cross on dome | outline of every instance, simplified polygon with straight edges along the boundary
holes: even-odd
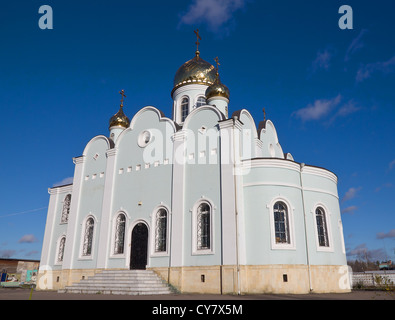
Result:
[[[122,97],[121,100],[121,105],[119,106],[123,107],[123,103],[124,99],[126,96],[124,90],[123,89],[118,93],[120,93]]]
[[[200,43],[199,40],[202,40],[201,36],[199,34],[199,29],[195,29],[197,30],[194,30],[195,35],[196,33],[197,40],[195,44],[197,45],[196,55],[198,58],[200,53],[199,51],[199,47]]]

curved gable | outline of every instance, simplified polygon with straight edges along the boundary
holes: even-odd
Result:
[[[130,127],[133,131],[133,129],[138,121],[139,122],[142,119],[150,119],[154,122],[155,118],[160,121],[158,122],[164,121],[168,122],[174,129],[174,131],[176,131],[176,127],[174,122],[170,119],[166,117],[162,111],[152,106],[146,106],[136,113],[132,120],[131,119]]]
[[[232,114],[232,118],[233,117],[237,116],[240,121],[241,121],[242,125],[241,137],[242,149],[242,159],[250,159],[254,158],[258,156],[258,147],[257,143],[258,139],[258,135],[255,122],[252,116],[249,111],[245,109],[240,110],[236,111]]]
[[[105,171],[106,167],[107,158],[105,153],[110,149],[114,148],[114,142],[110,139],[102,135],[95,137],[89,141],[84,150],[83,155],[85,159],[85,175],[95,174],[99,174]]]
[[[166,160],[171,162],[172,154],[172,143],[171,138],[177,130],[175,123],[170,119],[165,117],[163,112],[152,106],[147,106],[138,111],[131,121],[130,127],[124,130],[120,135],[117,141],[118,156],[118,164],[122,167],[141,165],[158,161],[162,163]],[[142,137],[146,132],[150,140],[144,145],[141,144]]]
[[[262,147],[262,157],[268,157],[279,158],[284,159],[284,154],[281,146],[279,142],[277,132],[274,125],[269,119],[265,121],[260,123],[258,131],[259,133],[259,137],[263,144]]]
[[[191,123],[193,123],[198,119],[202,118],[203,119],[207,119],[207,121],[214,121],[219,122],[217,121],[225,120],[225,117],[220,110],[213,106],[208,105],[204,105],[195,109],[189,114],[185,120],[183,127],[183,129],[192,129],[192,127]]]
[[[83,156],[87,156],[90,151],[91,153],[93,149],[98,148],[105,148],[106,150],[114,148],[114,142],[110,139],[102,134],[91,139],[87,144],[83,152]]]

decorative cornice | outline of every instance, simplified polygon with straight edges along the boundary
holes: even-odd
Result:
[[[337,176],[332,172],[324,168],[308,165],[298,163],[294,161],[288,159],[272,158],[255,158],[251,159],[243,160],[242,166],[246,169],[253,168],[269,167],[280,168],[284,168],[296,171],[303,174],[309,174],[326,178],[332,181],[337,185],[338,180]]]
[[[335,174],[328,170],[323,168],[306,165],[302,168],[302,173],[305,174],[309,174],[323,177],[331,180],[335,183],[337,184],[338,180],[337,176]]]
[[[86,156],[82,155],[84,156],[74,157],[73,159],[73,163],[77,165],[78,164],[84,163],[86,159]]]
[[[108,157],[106,158],[111,157],[116,155],[118,150],[117,148],[112,148],[114,149],[110,149],[106,151],[106,155]]]
[[[173,142],[178,141],[183,141],[185,140],[187,136],[187,132],[183,130],[179,130],[181,131],[178,131],[171,136],[171,138]]]
[[[220,129],[225,129],[235,127],[235,129],[237,129],[241,131],[243,127],[243,123],[238,119],[235,120],[232,118],[224,120],[218,122]]]
[[[195,81],[189,81],[191,82],[186,82],[180,86],[177,86],[177,87],[173,89],[172,95],[173,97],[175,96],[183,93],[190,90],[200,90],[204,93],[206,90],[212,83],[198,83]]]
[[[283,168],[293,170],[299,172],[300,172],[300,165],[297,163],[292,161],[276,158],[257,158],[253,159],[243,160],[243,168],[257,168],[266,167],[279,168]]]
[[[48,192],[50,195],[59,194],[68,193],[72,193],[73,185],[74,184],[70,184],[68,185],[60,186],[58,187],[48,188]]]

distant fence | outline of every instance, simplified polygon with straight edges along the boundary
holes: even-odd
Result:
[[[358,286],[369,287],[373,287],[382,286],[384,283],[394,285],[395,283],[395,271],[377,271],[375,272],[353,272],[351,277],[352,281],[352,287]]]

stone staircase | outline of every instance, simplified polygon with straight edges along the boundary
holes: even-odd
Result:
[[[171,294],[172,292],[169,286],[156,274],[150,270],[119,270],[115,271],[111,270],[105,270],[85,279],[66,287],[58,291],[60,293],[70,293],[93,294],[107,294],[130,295],[156,295]]]

